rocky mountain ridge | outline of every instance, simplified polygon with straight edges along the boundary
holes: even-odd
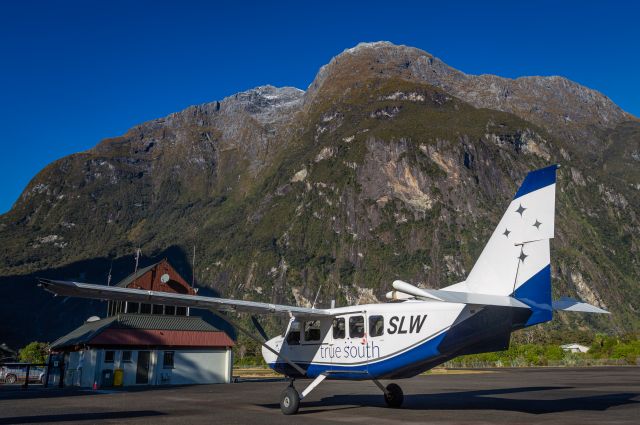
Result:
[[[112,259],[124,265],[138,246],[149,258],[167,255],[191,274],[190,253],[196,245],[195,280],[221,294],[249,299],[307,304],[317,296],[319,302],[365,302],[380,299],[395,277],[436,288],[464,279],[521,179],[529,170],[555,162],[563,163],[559,176],[557,234],[553,244],[554,295],[574,295],[603,307],[619,307],[611,319],[563,316],[541,332],[567,328],[630,332],[638,331],[640,225],[636,212],[640,207],[640,123],[601,94],[560,77],[526,77],[513,80],[488,75],[474,76],[457,71],[422,50],[380,42],[361,44],[338,55],[325,65],[305,92],[294,88],[259,87],[136,126],[120,137],[104,140],[91,150],[65,157],[49,165],[32,180],[10,212],[0,217],[0,238],[5,249],[0,261],[0,282],[42,300],[42,317],[59,313],[60,304],[25,283],[34,274],[102,282]],[[36,331],[44,338],[66,326],[58,323]]]

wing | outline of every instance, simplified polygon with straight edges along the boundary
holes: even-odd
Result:
[[[39,279],[41,285],[48,291],[57,295],[106,300],[123,301],[168,305],[206,309],[221,312],[243,312],[255,314],[267,314],[314,318],[329,317],[333,314],[326,310],[239,300],[190,295],[117,287],[113,287],[75,282],[44,279]]]

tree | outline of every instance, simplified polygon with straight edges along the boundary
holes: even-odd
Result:
[[[21,362],[32,363],[45,363],[48,354],[49,348],[47,343],[39,342],[34,341],[28,344],[23,348],[19,350],[19,359]]]

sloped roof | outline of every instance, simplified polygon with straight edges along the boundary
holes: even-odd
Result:
[[[169,344],[172,340],[180,345],[184,342],[189,342],[185,345],[196,345],[197,339],[192,336],[198,335],[204,336],[208,333],[217,333],[225,336],[221,339],[208,335],[201,340],[201,346],[214,345],[230,346],[234,344],[225,333],[206,322],[201,317],[186,316],[147,315],[130,314],[122,314],[91,322],[86,322],[78,328],[56,340],[51,345],[52,349],[82,345],[90,345],[107,330],[124,338],[128,334],[136,336],[132,338],[125,338],[124,342],[129,341],[130,345],[137,341],[141,342],[154,340],[158,345]],[[155,331],[166,331],[170,338],[144,338],[145,333],[149,335],[165,335],[161,332]],[[181,333],[192,337],[186,339]]]
[[[126,277],[122,280],[116,284],[116,286],[121,287],[126,287],[136,279],[155,267],[159,264],[164,260],[160,261],[146,267],[139,269],[135,272]]]
[[[92,339],[90,346],[129,347],[191,347],[222,348],[230,347],[234,345],[233,341],[223,332],[184,331],[170,330],[126,329],[116,329],[108,328]]]
[[[205,321],[201,318],[196,316],[181,316],[159,315],[125,314],[115,316],[119,319],[109,327],[117,329],[142,329],[165,330],[192,331],[197,331],[214,332],[219,330]]]
[[[108,318],[91,322],[86,322],[66,335],[59,338],[51,344],[51,348],[55,349],[66,346],[85,344],[107,327],[113,322],[117,320],[118,316],[113,316]]]

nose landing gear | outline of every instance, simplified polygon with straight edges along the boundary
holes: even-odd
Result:
[[[303,391],[301,395],[298,393],[293,384],[293,378],[290,382],[289,386],[281,395],[280,407],[284,415],[289,415],[297,413],[299,407],[300,401],[306,397],[309,393],[327,377],[327,374],[323,373],[315,378]]]
[[[297,391],[293,385],[291,385],[282,392],[281,396],[280,405],[282,413],[286,415],[291,415],[297,413],[298,409],[299,409],[300,397]]]

